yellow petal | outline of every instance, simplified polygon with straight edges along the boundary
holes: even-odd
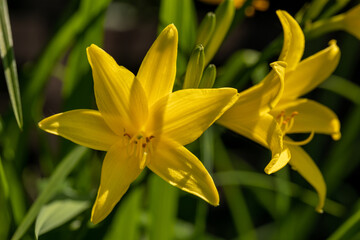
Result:
[[[341,136],[340,131],[340,122],[336,115],[332,110],[325,106],[315,101],[307,99],[298,99],[296,100],[289,100],[279,104],[277,106],[271,113],[275,117],[280,114],[281,111],[285,111],[285,116],[290,116],[294,112],[298,113],[294,118],[294,123],[292,128],[287,131],[289,133],[307,133],[312,132],[332,135],[334,140],[338,140]]]
[[[39,127],[43,130],[52,134],[58,135],[70,140],[75,143],[94,149],[98,150],[107,151],[119,138],[107,125],[99,112],[94,110],[83,110],[79,109],[57,114],[44,119],[39,123]]]
[[[125,127],[127,132],[136,131],[131,128],[134,128],[133,123],[141,122],[141,120],[136,119],[134,120],[133,112],[139,112],[148,106],[143,104],[146,102],[146,97],[144,92],[141,88],[141,84],[137,83],[134,75],[128,70],[122,66],[118,66],[116,62],[113,58],[100,48],[93,44],[87,49],[88,59],[93,71],[95,97],[97,105],[105,121],[113,131],[119,134],[123,134]],[[130,108],[134,109],[130,112]]]
[[[235,112],[231,108],[227,113],[222,116],[217,122],[218,124],[222,125],[231,130],[249,139],[250,139],[271,150],[272,154],[272,158],[268,165],[266,166],[265,171],[268,174],[270,174],[277,171],[286,165],[290,159],[291,156],[289,150],[283,147],[283,135],[281,130],[277,122],[274,117],[269,114],[265,114],[257,118],[250,120],[242,118],[242,113]]]
[[[329,46],[323,50],[318,52],[302,61],[298,64],[297,68],[292,71],[286,71],[285,86],[283,98],[290,98],[294,99],[307,93],[315,88],[324,81],[333,73],[337,66],[340,58],[340,49],[336,44],[336,40],[329,41]]]
[[[360,4],[357,5],[345,13],[344,22],[344,29],[353,35],[358,39],[360,40]]]
[[[100,186],[99,187],[97,197],[92,209],[91,220],[94,224],[98,223],[108,216],[114,207],[128,189],[130,184],[135,180],[140,173],[139,162],[140,160],[135,157],[134,154],[130,155],[128,150],[122,142],[118,142],[112,146],[106,155],[102,166]]]
[[[181,145],[173,141],[164,139],[164,141],[160,141],[157,147],[158,150],[152,155],[148,167],[155,173],[172,185],[177,187],[184,191],[188,192],[197,196],[215,206],[219,205],[219,196],[213,180],[199,159]]]
[[[314,187],[318,194],[318,204],[316,210],[321,213],[323,208],[326,197],[326,185],[322,174],[317,166],[310,156],[304,151],[301,147],[292,145],[287,145],[291,152],[292,157],[289,163],[295,171],[296,171],[310,184]]]
[[[280,10],[276,11],[276,12],[282,25],[284,33],[284,41],[282,50],[278,60],[284,61],[288,64],[287,68],[290,70],[294,69],[301,59],[304,51],[304,47],[305,43],[304,35],[301,28],[294,18],[289,14],[285,11]]]
[[[244,91],[239,93],[239,97],[237,101],[228,111],[224,113],[223,118],[232,118],[234,113],[237,119],[241,119],[243,121],[250,121],[255,118],[270,111],[280,100],[283,92],[284,82],[285,68],[285,64],[282,62],[275,62],[271,64],[273,69],[265,78],[262,82]]]
[[[143,61],[137,74],[137,77],[142,84],[147,95],[150,106],[159,99],[166,95],[171,93],[173,88],[176,72],[176,63],[178,39],[178,33],[176,28],[172,23],[163,30],[155,41],[146,55]]]
[[[290,161],[291,157],[291,153],[289,149],[287,148],[285,148],[281,150],[275,149],[272,150],[272,158],[268,165],[264,168],[265,173],[270,174],[274,173],[278,171],[284,167]]]
[[[159,100],[153,107],[151,111],[153,114],[149,127],[152,131],[154,136],[164,136],[185,145],[192,142],[196,139],[226,110],[237,100],[237,90],[232,88],[223,88],[221,89],[189,89],[177,91]]]

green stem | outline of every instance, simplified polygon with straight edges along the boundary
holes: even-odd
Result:
[[[256,235],[249,211],[240,186],[222,186],[223,190],[227,202],[231,211],[232,216],[234,221],[235,227],[238,233],[238,239],[257,239]],[[225,146],[218,135],[215,139],[215,146],[217,147],[217,151],[215,153],[215,158],[214,165],[217,171],[225,171],[234,169],[226,150]]]

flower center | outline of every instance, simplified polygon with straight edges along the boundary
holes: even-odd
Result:
[[[285,111],[283,111],[276,117],[277,121],[279,124],[282,131],[284,137],[289,131],[290,131],[294,124],[295,120],[295,115],[296,117],[299,113],[296,111],[292,112],[290,116],[286,116]],[[311,131],[309,137],[304,140],[300,141],[296,141],[284,139],[283,141],[288,144],[293,145],[304,145],[308,143],[313,139],[314,135],[314,131]]]
[[[142,132],[136,133],[138,134],[130,135],[131,134],[125,132],[123,135],[124,137],[124,141],[126,141],[129,156],[130,155],[135,155],[140,161],[139,166],[140,164],[140,169],[142,169],[148,164],[150,159],[149,160],[148,154],[152,153],[153,152],[153,148],[152,139],[156,137],[152,135],[151,136],[147,136]]]

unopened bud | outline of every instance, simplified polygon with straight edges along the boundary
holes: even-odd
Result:
[[[215,82],[216,76],[216,68],[214,64],[210,64],[204,71],[203,76],[200,83],[199,88],[212,88]]]
[[[204,48],[201,44],[196,46],[194,50],[192,52],[187,66],[183,87],[184,89],[189,88],[198,88],[200,81],[202,77],[203,71],[205,65],[205,61]]]
[[[199,27],[196,42],[196,44],[201,44],[206,48],[207,45],[212,36],[215,29],[216,23],[216,17],[214,13],[213,12],[209,12],[204,18],[201,23]]]

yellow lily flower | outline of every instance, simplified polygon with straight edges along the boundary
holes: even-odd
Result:
[[[273,153],[273,158],[267,166],[264,171],[268,174],[274,173],[283,167],[289,162],[316,190],[320,199],[316,208],[321,213],[324,204],[326,193],[326,186],[322,174],[311,158],[299,145],[304,145],[310,141],[315,133],[330,134],[334,140],[340,139],[340,123],[335,113],[325,106],[314,101],[304,98],[299,98],[299,96],[306,94],[328,78],[335,69],[339,61],[340,55],[340,51],[334,40],[330,41],[329,47],[301,61],[304,49],[304,35],[298,23],[286,11],[276,11],[284,30],[284,41],[283,48],[280,55],[279,60],[287,63],[284,82],[278,80],[279,90],[280,86],[283,82],[283,91],[277,93],[275,100],[266,108],[267,112],[254,121],[255,127],[245,122],[231,120],[231,118],[238,120],[239,115],[244,114],[245,103],[239,108],[239,102],[245,102],[240,92],[238,102],[226,112],[217,122],[257,142],[270,149]],[[309,138],[303,141],[295,142],[285,135],[291,133],[310,133]],[[272,124],[267,125],[263,124],[263,128],[259,127],[264,118],[265,115]],[[244,92],[251,92],[254,99],[256,94],[254,89],[261,86],[255,86]],[[264,92],[270,93],[275,91],[268,86],[266,91],[264,83]],[[276,142],[275,147],[268,142]],[[262,96],[259,93],[258,98],[263,98],[266,94]],[[281,139],[279,144],[279,133]],[[255,131],[252,133],[246,133],[251,131]],[[278,123],[273,124],[274,120]],[[281,152],[279,146],[283,149]],[[284,156],[276,158],[275,156]],[[255,106],[250,105],[253,109]]]
[[[115,60],[103,50],[93,44],[87,48],[88,59],[92,68],[93,74],[96,103],[99,110],[74,110],[54,115],[43,120],[39,124],[40,128],[50,133],[61,136],[81,145],[98,150],[107,151],[102,168],[100,184],[96,200],[92,209],[91,222],[97,223],[103,220],[111,211],[127,190],[132,183],[146,166],[170,184],[199,197],[215,206],[219,204],[219,198],[217,190],[211,177],[201,162],[183,146],[195,140],[236,100],[237,91],[231,88],[215,89],[189,89],[172,92],[176,71],[176,64],[178,35],[176,27],[172,24],[164,29],[153,44],[144,59],[136,76],[123,66],[118,66]]]
[[[272,159],[264,171],[269,174],[275,169],[279,169],[285,165],[291,157],[289,149],[283,146],[283,133],[280,126],[274,117],[269,113],[271,109],[275,107],[280,100],[284,90],[284,80],[286,65],[284,62],[279,61],[271,64],[272,70],[265,78],[262,82],[240,93],[237,102],[218,119],[217,123],[226,127],[258,143],[272,151]]]
[[[353,35],[358,39],[360,40],[360,4],[357,5],[345,13],[338,15],[338,18],[342,24],[340,24],[342,29],[343,29]]]
[[[250,6],[246,9],[247,13],[246,12],[247,16],[251,16],[254,14],[255,10],[262,11],[266,11],[269,7],[269,0],[253,0]],[[217,5],[221,3],[224,0],[200,0],[201,2],[205,2],[205,3]],[[234,5],[236,8],[240,8],[241,7],[245,4],[246,0],[234,0]]]

